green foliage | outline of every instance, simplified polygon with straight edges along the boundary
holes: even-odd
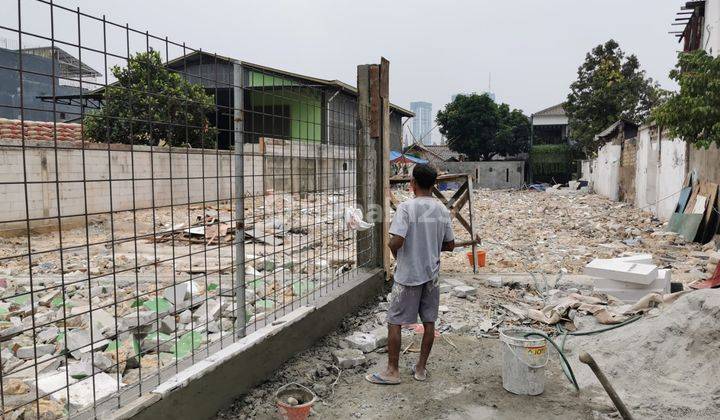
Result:
[[[680,53],[676,67],[670,73],[670,77],[680,85],[680,92],[670,95],[668,100],[653,111],[653,116],[658,124],[667,128],[672,136],[681,138],[699,148],[707,148],[714,143],[720,146],[720,57],[713,57],[703,50],[699,50],[689,53]]]
[[[162,144],[173,146],[182,146],[215,148],[217,130],[209,125],[207,114],[215,112],[215,102],[213,96],[206,94],[202,86],[190,83],[178,74],[167,69],[163,64],[159,53],[153,50],[130,57],[126,69],[114,65],[112,72],[118,82],[105,88],[103,100],[104,104],[102,108],[86,116],[83,122],[85,134],[94,141],[156,146]]]
[[[585,62],[579,67],[577,80],[570,85],[570,93],[564,106],[569,119],[569,126],[572,138],[579,141],[588,155],[594,155],[601,146],[600,142],[595,141],[595,135],[620,119],[641,123],[649,117],[651,108],[661,102],[664,92],[651,78],[646,78],[645,71],[640,69],[639,61],[635,55],[626,56],[616,41],[610,40],[603,44],[599,45],[586,55]]]
[[[529,144],[530,124],[529,119],[519,110],[515,109],[511,110],[507,104],[496,104],[488,95],[469,94],[471,95],[458,95],[454,101],[446,105],[444,109],[438,112],[436,119],[441,133],[448,138],[448,145],[451,150],[467,155],[471,161],[490,160],[497,155],[513,155],[528,151]]]
[[[541,145],[534,145],[530,151],[534,181],[551,182],[565,182],[576,169],[576,163],[579,158],[576,151],[573,147],[566,144],[545,144]]]

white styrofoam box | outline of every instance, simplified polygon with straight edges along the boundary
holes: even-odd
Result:
[[[626,303],[634,303],[638,301],[645,296],[651,293],[660,293],[664,295],[665,291],[661,289],[630,289],[626,288],[624,289],[595,289],[596,292],[604,293],[612,296]]]
[[[623,257],[613,258],[616,260],[632,263],[653,265],[653,258],[652,254],[639,254]]]
[[[598,291],[605,290],[618,290],[622,289],[633,290],[643,290],[649,292],[657,290],[661,290],[665,293],[670,293],[671,271],[666,269],[660,269],[658,272],[658,277],[654,281],[647,285],[613,280],[604,278],[594,278],[593,281],[594,290]]]
[[[610,279],[618,281],[635,283],[648,285],[658,278],[658,270],[657,266],[645,264],[630,263],[613,259],[595,259],[588,264],[585,268],[584,273],[590,276]]]

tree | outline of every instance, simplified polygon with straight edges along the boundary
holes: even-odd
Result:
[[[457,95],[454,101],[446,105],[444,109],[438,112],[436,120],[440,131],[448,140],[448,145],[451,150],[467,155],[470,160],[490,160],[497,155],[512,155],[528,151],[530,126],[529,120],[520,110],[512,109],[506,104],[497,105],[487,94]]]
[[[663,92],[657,83],[646,77],[644,70],[640,70],[640,63],[635,55],[626,56],[616,41],[611,40],[599,45],[586,55],[585,62],[579,67],[577,80],[570,85],[570,93],[564,106],[569,119],[569,126],[572,138],[580,142],[587,155],[594,155],[602,144],[595,141],[595,135],[620,119],[641,123],[648,118],[651,108],[661,101]]]
[[[111,142],[140,145],[158,145],[162,143],[172,146],[182,146],[215,148],[216,129],[209,126],[207,114],[215,111],[215,102],[213,96],[206,94],[202,86],[190,83],[178,74],[167,69],[163,64],[159,53],[153,50],[130,57],[126,69],[115,65],[111,70],[118,83],[107,86],[104,92],[102,108],[86,116],[83,122],[85,134],[95,142]]]
[[[720,147],[720,58],[713,57],[703,50],[699,50],[689,53],[680,53],[676,67],[670,73],[670,77],[680,85],[680,93],[670,94],[668,100],[653,110],[653,116],[658,124],[667,128],[672,136],[681,138],[699,148],[708,148],[713,142]]]

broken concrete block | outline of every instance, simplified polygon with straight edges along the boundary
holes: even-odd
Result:
[[[59,333],[59,328],[53,325],[44,328],[41,332],[37,334],[37,340],[42,343],[46,343],[55,341]]]
[[[221,306],[219,302],[213,299],[208,299],[193,313],[193,317],[201,322],[204,322],[208,320],[218,319],[221,310]]]
[[[476,293],[476,288],[469,286],[461,285],[463,286],[457,286],[453,288],[453,295],[460,298],[465,298],[468,296],[474,296]]]
[[[70,363],[68,367],[68,372],[69,376],[75,379],[82,379],[91,376],[94,370],[92,365],[89,360],[87,361],[82,361],[74,363]]]
[[[164,290],[163,296],[171,303],[175,305],[176,301],[179,303],[184,301],[190,298],[191,292],[191,288],[190,281],[185,281],[187,282],[179,283]]]
[[[179,316],[178,322],[182,324],[188,324],[191,322],[192,318],[192,312],[189,310],[187,310],[182,312]]]
[[[41,357],[45,355],[52,354],[55,350],[55,346],[51,344],[38,344],[40,345],[22,347],[18,348],[15,354],[16,357],[27,360],[33,359]],[[37,351],[37,356],[35,355],[35,351]]]
[[[105,354],[101,352],[97,352],[93,353],[89,353],[83,354],[81,358],[81,362],[92,364],[98,369],[102,371],[107,371],[113,366],[113,362],[111,358]]]
[[[446,305],[441,305],[438,307],[438,311],[441,313],[446,313],[450,311],[450,308]]]
[[[161,320],[160,327],[160,331],[166,334],[170,334],[174,332],[176,328],[176,323],[175,316],[172,315],[168,315]]]
[[[630,263],[613,259],[595,259],[586,266],[584,271],[586,275],[610,279],[618,281],[628,282],[648,285],[657,279],[658,272],[658,268],[653,265]]]
[[[157,313],[150,311],[143,310],[139,311],[133,310],[122,318],[124,325],[128,328],[137,328],[146,327],[151,325],[155,322],[157,317]]]
[[[442,295],[442,293],[447,293],[451,291],[452,291],[453,286],[449,285],[451,284],[441,283],[439,286],[439,291]]]
[[[347,344],[349,348],[361,350],[365,353],[368,353],[387,344],[387,330],[384,326],[367,333],[361,332],[356,332],[347,337],[343,338],[343,341]]]
[[[488,277],[487,282],[488,286],[497,288],[501,288],[503,285],[502,278],[499,276]]]
[[[360,365],[364,363],[366,359],[362,350],[356,349],[340,349],[332,352],[333,358],[337,366],[341,369],[349,369]]]

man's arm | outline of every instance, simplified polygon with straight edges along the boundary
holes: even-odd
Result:
[[[404,238],[401,236],[395,235],[391,235],[391,237],[388,244],[394,258],[397,259],[397,251],[403,246],[404,242]]]
[[[453,240],[450,241],[442,243],[441,251],[453,251],[455,247],[455,241]]]

